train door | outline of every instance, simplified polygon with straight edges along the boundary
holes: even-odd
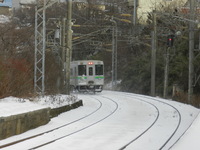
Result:
[[[96,83],[98,89],[98,86],[100,90],[101,88],[100,92],[102,90],[104,83],[104,73],[103,64],[96,64],[95,67],[95,85]]]
[[[87,84],[87,65],[83,64],[79,65],[78,66],[78,75],[77,79],[78,81],[77,82],[79,83],[76,83],[80,86],[88,85]]]
[[[78,85],[78,81],[77,76],[78,76],[77,71],[78,73],[77,69],[77,66],[75,66],[74,69],[74,80],[76,87]]]
[[[89,63],[87,67],[89,68],[87,68],[88,72],[88,84],[94,84],[94,64],[91,63],[90,65]]]
[[[71,86],[75,86],[76,84],[76,80],[75,75],[76,77],[75,70],[76,68],[74,64],[72,63],[71,62],[70,71],[70,84]]]

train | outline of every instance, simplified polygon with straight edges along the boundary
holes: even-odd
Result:
[[[72,61],[70,67],[70,86],[73,87],[71,88],[80,92],[102,92],[104,84],[104,65],[103,61],[97,60],[78,60],[76,61]]]

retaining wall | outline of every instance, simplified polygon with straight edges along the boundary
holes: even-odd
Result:
[[[50,118],[57,116],[61,113],[64,112],[71,110],[83,105],[82,102],[82,100],[79,101],[71,105],[64,106],[59,108],[51,109],[50,108],[46,108],[39,110],[34,111],[16,115],[11,116],[7,117],[0,117],[0,140],[7,138],[14,135],[20,134],[34,128],[47,124],[50,120]]]
[[[0,117],[0,140],[15,135],[25,132],[29,130],[37,127],[48,123],[50,120],[50,108],[46,108],[44,109],[38,110],[21,114],[11,116],[7,117]]]
[[[77,108],[80,106],[83,106],[82,100],[78,100],[80,101],[74,103],[70,105],[62,106],[64,107],[55,108],[50,110],[50,116],[51,118],[55,117],[64,112]]]

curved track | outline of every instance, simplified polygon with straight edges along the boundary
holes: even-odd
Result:
[[[77,133],[81,132],[81,131],[91,127],[95,125],[109,117],[114,113],[115,113],[115,112],[118,108],[118,104],[114,101],[112,99],[106,98],[111,101],[116,105],[114,109],[112,110],[111,111],[111,112],[105,115],[105,117],[98,119],[94,122],[85,126],[86,127],[81,127],[77,130],[75,131],[60,137],[55,139],[42,144],[35,147],[30,148],[29,150],[37,149],[49,144],[60,140],[67,137]],[[93,98],[99,101],[100,102],[97,98]],[[101,106],[102,108],[102,105]]]
[[[172,102],[157,98],[127,93],[105,91],[101,94],[93,95],[78,95],[87,104],[80,108],[76,109],[72,114],[79,114],[77,119],[76,115],[75,115],[73,120],[69,121],[67,118],[70,112],[65,113],[67,122],[62,125],[58,125],[51,129],[34,135],[7,143],[1,145],[2,150],[10,149],[21,150],[33,149],[44,150],[56,150],[54,149],[65,150],[67,146],[71,150],[76,150],[81,148],[81,150],[103,150],[101,149],[110,150],[124,150],[122,149],[131,150],[135,149],[139,150],[146,149],[150,150],[161,149],[169,149],[179,137],[183,133],[182,120],[186,122],[180,111],[184,111],[184,107],[180,107]],[[196,115],[195,113],[192,119],[192,116],[188,122],[192,122]],[[82,110],[84,108],[90,108],[86,112]]]
[[[0,145],[0,149],[3,148],[11,146],[15,144],[20,143],[24,141],[25,141],[38,137],[51,132],[58,130],[69,125],[81,120],[86,118],[98,111],[102,106],[101,100],[100,102],[98,99],[96,99],[99,104],[99,106],[91,112],[85,116],[84,116],[73,121],[57,127],[47,131],[45,131],[41,133],[35,134],[31,136],[17,140],[14,141],[6,144]]]
[[[179,114],[177,116],[177,123],[178,124],[174,125],[173,129],[171,129],[166,137],[166,139],[162,142],[164,143],[160,143],[160,146],[155,149],[157,149],[162,150],[160,149],[164,149],[167,144],[172,138],[177,131],[180,126],[181,122],[181,114],[177,108],[170,104],[159,100],[155,98],[144,96],[139,95],[127,94],[129,96],[133,98],[137,98],[137,100],[142,101],[148,103],[156,108],[158,112],[158,116],[151,126],[150,126],[143,132],[137,137],[133,139],[118,150],[129,149],[135,149],[134,142],[139,139],[140,140],[139,138],[144,135],[145,136],[150,129],[154,127],[152,126],[156,126],[158,125],[155,125],[159,123],[159,119],[162,118],[162,113],[161,109],[164,108],[159,105],[161,104],[166,106],[164,107],[171,107],[172,109],[171,111],[175,110],[174,111],[173,113]],[[158,129],[160,128],[157,128],[155,132],[158,132]],[[143,137],[143,144],[145,145],[144,141],[145,141]],[[167,128],[165,129],[164,128],[161,130],[168,130]],[[156,137],[155,139],[156,141],[158,137]],[[162,136],[164,135],[159,135]],[[172,117],[174,117],[173,115]]]
[[[157,107],[153,104],[149,102],[147,102],[141,99],[137,99],[144,102],[145,102],[150,105],[151,105],[157,110],[157,114],[156,118],[153,122],[153,123],[148,126],[143,132],[140,133],[142,134],[140,134],[129,142],[120,148],[119,149],[119,150],[123,150],[124,149],[128,146],[132,144],[132,143],[138,139],[147,132],[150,128],[154,126],[154,125],[157,121],[159,117],[160,114],[159,111],[158,107]]]
[[[113,114],[117,110],[118,106],[118,104],[114,101],[112,99],[106,98],[112,103],[110,106],[114,104],[114,106],[111,111],[112,112],[105,113],[105,115],[102,119],[102,117],[98,118],[92,122],[88,123],[85,126],[81,127],[82,126],[76,127],[76,129],[72,131],[67,132],[69,133],[63,133],[65,134],[61,136],[58,134],[60,134],[59,130],[64,130],[70,126],[71,124],[72,126],[75,124],[81,124],[80,122],[84,120],[87,120],[87,118],[94,116],[99,113],[101,112],[102,107],[105,107],[103,103],[97,98],[93,98],[93,100],[96,100],[99,104],[99,106],[94,110],[88,114],[69,123],[67,123],[61,126],[59,126],[50,130],[37,134],[31,136],[15,141],[6,144],[0,145],[1,150],[2,149],[15,149],[15,146],[20,147],[22,147],[19,145],[26,145],[26,148],[24,149],[31,149],[29,150],[36,149],[37,149],[44,146],[62,139],[77,133],[82,131],[95,125],[104,120]],[[24,143],[28,142],[26,143],[31,143],[32,140],[39,139],[43,139],[45,135],[46,136],[52,136],[51,134],[55,135],[56,134],[57,134],[58,137],[54,138],[50,138],[50,140],[39,142],[40,144],[36,146],[30,146],[27,144]],[[57,133],[55,132],[59,132]]]

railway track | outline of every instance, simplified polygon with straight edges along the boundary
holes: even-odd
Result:
[[[97,111],[100,111],[102,107],[104,107],[102,103],[99,99],[95,98],[94,98],[99,104],[99,106],[92,112],[87,115],[69,123],[63,125],[55,128],[38,134],[22,139],[5,144],[0,146],[0,149],[4,150],[5,149],[13,149],[17,144],[24,143],[28,141],[34,140],[36,138],[43,138],[44,135],[47,135],[53,133],[51,132],[56,132],[61,129],[65,128],[76,123],[78,123],[84,120],[93,115],[96,115],[94,114],[99,112]],[[102,118],[98,119],[95,121],[83,127],[81,127],[72,132],[70,132],[59,137],[46,141],[41,144],[38,145],[33,147],[27,148],[25,149],[32,150],[37,149],[42,147],[44,146],[60,140],[67,137],[80,132],[95,125],[104,120],[113,114],[118,108],[118,104],[116,102],[109,98],[104,98],[110,101],[114,104],[114,107],[112,111],[107,114]]]
[[[98,104],[97,108],[93,110],[93,111],[86,115],[82,117],[70,122],[65,124],[52,129],[44,132],[40,133],[24,138],[17,140],[14,141],[6,144],[0,145],[0,149],[4,148],[9,147],[16,144],[21,143],[21,142],[29,140],[43,135],[54,131],[62,128],[72,124],[76,122],[86,118],[97,112],[100,108],[101,110],[102,105],[102,102],[97,99],[95,100],[99,103]]]
[[[116,102],[109,98],[103,97],[109,100],[115,104],[115,107],[109,114],[105,115],[106,116],[90,124],[88,124],[88,125],[73,132],[69,134],[67,134],[63,136],[50,141],[43,144],[39,145],[35,147],[30,148],[29,150],[34,150],[42,147],[49,144],[60,140],[67,137],[77,133],[81,132],[81,131],[91,127],[95,125],[109,117],[113,114],[115,113],[118,108],[118,106],[117,102]],[[93,98],[99,101],[99,102],[101,101],[96,98]],[[102,108],[102,105],[101,106]]]
[[[133,94],[129,95],[129,94],[127,95],[133,98],[137,98],[137,100],[145,102],[152,106],[156,109],[158,113],[156,118],[152,124],[145,130],[139,135],[131,140],[131,141],[126,144],[119,149],[119,150],[130,149],[130,150],[135,149],[133,145],[132,147],[131,144],[135,145],[134,144],[134,142],[136,142],[140,137],[144,135],[154,126],[156,126],[156,123],[159,122],[159,117],[161,117],[160,107],[155,103],[160,103],[164,105],[166,105],[166,107],[171,107],[174,112],[174,113],[178,114],[177,117],[178,117],[177,122],[178,123],[174,126],[174,130],[169,134],[167,138],[164,142],[165,143],[160,144],[160,146],[156,148],[160,150],[166,148],[165,146],[166,146],[173,137],[174,135],[177,131],[180,126],[181,122],[181,114],[177,108],[170,104],[162,101],[159,101],[158,99],[150,97],[138,95],[134,95],[133,97]],[[146,144],[144,143],[143,143],[144,145]]]
[[[145,96],[134,94],[118,92],[103,92],[103,94],[91,95],[87,95],[84,97],[96,103],[95,109],[89,113],[75,120],[39,134],[1,145],[0,149],[7,150],[21,148],[20,150],[31,150],[35,149],[40,150],[55,150],[56,146],[60,145],[59,149],[62,150],[66,149],[66,147],[70,147],[70,150],[76,150],[81,147],[82,150],[86,150],[91,149],[100,150],[104,149],[121,150],[145,149],[152,150],[158,149],[162,150],[169,149],[179,138],[182,133],[183,135],[181,123],[185,120],[181,115],[180,110],[172,103],[162,99]]]

